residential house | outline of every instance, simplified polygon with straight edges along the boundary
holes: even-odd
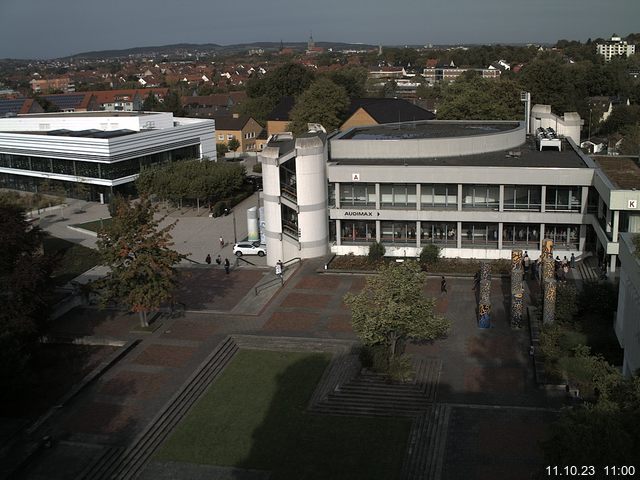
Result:
[[[209,118],[227,116],[231,116],[234,111],[247,99],[246,92],[242,91],[240,92],[231,92],[223,94],[218,94],[203,96],[184,96],[181,100],[187,116],[203,118]]]
[[[251,117],[235,115],[228,116],[213,117],[215,121],[216,137],[216,143],[228,145],[231,140],[236,139],[240,144],[237,153],[241,153],[257,151],[256,142],[257,137],[259,136],[263,129],[261,125]]]
[[[413,104],[404,99],[386,98],[358,98],[352,100],[347,114],[349,118],[339,127],[340,131],[345,131],[351,128],[378,125],[399,122],[405,122],[429,120],[435,119],[435,115],[431,112]]]
[[[631,44],[614,34],[609,41],[605,41],[604,43],[597,43],[596,48],[597,54],[604,56],[605,61],[608,62],[615,56],[630,56],[635,54],[635,45]]]
[[[69,77],[60,77],[62,78],[42,79],[32,79],[29,83],[33,92],[36,93],[47,93],[53,91],[74,92],[75,88]]]
[[[0,99],[0,118],[14,116],[21,114],[36,113],[41,113],[44,111],[37,101],[31,98],[17,98],[13,99]]]

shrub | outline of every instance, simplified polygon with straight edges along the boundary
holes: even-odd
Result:
[[[401,382],[407,382],[412,378],[413,374],[413,367],[409,357],[406,355],[401,355],[390,358],[388,363],[387,372],[388,376],[393,380]]]
[[[216,202],[212,208],[212,213],[214,217],[218,217],[222,216],[227,208],[227,205],[225,201],[218,201],[220,202]]]
[[[375,345],[363,345],[359,352],[359,357],[362,367],[372,370],[379,373],[386,373],[388,366],[388,350],[386,346],[381,344]]]
[[[262,163],[257,163],[252,167],[252,171],[256,173],[262,173]]]
[[[573,323],[574,317],[578,311],[577,298],[577,292],[575,286],[567,283],[560,283],[557,285],[555,314],[555,318],[557,322],[568,324]]]
[[[438,245],[430,244],[423,247],[420,254],[420,263],[424,265],[435,265],[439,260],[441,253],[441,249]]]
[[[381,243],[373,242],[369,247],[368,257],[370,261],[377,261],[381,260],[384,256],[386,251],[385,247]]]

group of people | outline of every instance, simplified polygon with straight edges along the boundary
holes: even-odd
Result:
[[[215,263],[220,266],[220,265],[224,265],[224,267],[226,274],[230,274],[230,261],[226,257],[223,262],[221,255],[219,253],[215,259]],[[212,258],[211,254],[207,254],[205,260],[206,264],[209,265],[212,263]],[[225,242],[221,235],[219,238],[220,249],[224,248]]]
[[[567,276],[571,269],[575,268],[575,263],[576,261],[575,256],[572,252],[569,260],[565,255],[562,261],[558,255],[554,260],[555,279],[562,282],[566,282]],[[542,276],[542,262],[540,258],[532,261],[525,250],[522,261],[525,278],[531,278],[535,280],[540,280]]]
[[[218,265],[224,264],[225,271],[228,275],[230,271],[230,263],[228,259],[229,258],[225,258],[223,262],[220,254],[216,256],[215,263]],[[207,254],[206,259],[205,257],[205,261],[209,266],[212,262],[212,258],[210,254]]]

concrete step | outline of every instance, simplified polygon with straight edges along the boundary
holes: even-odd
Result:
[[[192,374],[189,378],[143,432],[136,439],[120,458],[118,457],[105,468],[101,469],[100,476],[94,475],[87,478],[100,479],[131,479],[136,477],[158,447],[193,405],[201,396],[215,379],[224,369],[238,351],[238,347],[232,337],[227,337],[209,356],[198,370]]]

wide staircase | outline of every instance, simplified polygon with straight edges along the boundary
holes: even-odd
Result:
[[[593,256],[589,256],[577,264],[577,269],[582,279],[585,283],[597,283],[599,280],[601,275],[600,270],[597,263],[597,259]]]
[[[345,370],[334,366],[335,375],[329,378],[323,378],[318,387],[325,395],[314,395],[309,411],[322,414],[355,416],[359,415],[370,416],[394,416],[415,417],[427,411],[435,399],[441,364],[440,360],[424,359],[417,359],[414,364],[416,374],[413,382],[405,383],[389,381],[386,376],[370,372],[357,373],[359,369],[352,359],[346,357],[340,360],[344,365],[348,365],[351,373],[350,378],[340,373]]]
[[[232,337],[227,337],[209,356],[201,366],[191,376],[147,427],[126,450],[122,450],[114,448],[107,449],[102,456],[81,475],[77,480],[131,479],[136,477],[154,452],[202,394],[223,370],[238,350],[238,346]]]

